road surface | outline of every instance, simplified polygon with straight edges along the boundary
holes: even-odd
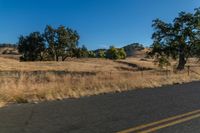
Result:
[[[147,133],[151,132],[162,133],[200,133],[200,82],[186,83],[188,84],[169,86],[159,88],[139,90],[113,94],[108,94],[77,99],[70,99],[61,101],[47,102],[36,104],[29,104],[13,105],[6,107],[0,109],[0,133],[116,133],[114,132],[123,133],[132,133],[136,132]]]

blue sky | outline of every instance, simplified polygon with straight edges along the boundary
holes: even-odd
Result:
[[[0,0],[0,42],[13,43],[17,43],[19,35],[26,35],[34,31],[39,31],[43,32],[44,29],[47,24],[51,25],[55,27],[62,25],[73,28],[73,29],[77,30],[81,37],[79,45],[85,44],[89,49],[104,48],[113,45],[120,47],[126,44],[137,42],[144,44],[148,46],[152,43],[151,36],[153,31],[151,26],[153,19],[159,18],[170,22],[181,11],[193,12],[194,8],[200,7],[200,0]]]

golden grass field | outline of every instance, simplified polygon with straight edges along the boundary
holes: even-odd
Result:
[[[194,81],[200,79],[200,75],[192,73],[188,76],[187,70],[186,72],[173,73],[173,67],[168,68],[169,72],[164,71],[160,69],[154,64],[152,59],[140,60],[140,58],[128,58],[125,60],[115,61],[103,59],[74,59],[68,60],[64,62],[20,62],[17,60],[0,57],[0,103],[18,103],[35,102],[51,100],[58,100],[68,98],[77,98],[85,96],[95,95],[107,93],[111,93],[137,89],[158,87],[164,85],[169,85],[179,83]],[[194,59],[189,62],[192,65],[199,65]],[[200,68],[195,66],[195,72],[200,72]]]

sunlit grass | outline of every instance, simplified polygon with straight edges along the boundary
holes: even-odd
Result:
[[[192,73],[188,76],[187,71],[179,73],[173,73],[172,70],[168,73],[166,73],[155,66],[152,60],[141,61],[139,58],[130,58],[124,61],[136,64],[142,67],[152,68],[152,70],[144,71],[143,72],[139,71],[135,68],[114,61],[101,59],[74,59],[69,61],[63,62],[19,62],[16,60],[0,58],[0,64],[1,70],[2,72],[14,70],[20,73],[19,75],[13,75],[9,77],[9,74],[5,75],[6,76],[1,75],[0,82],[0,101],[6,103],[14,102],[15,103],[21,103],[34,102],[54,100],[59,100],[67,98],[76,98],[107,93],[111,93],[137,89],[150,88],[179,83],[189,82],[192,81],[199,80],[200,76]],[[64,74],[56,73],[52,73],[51,70],[57,71],[61,71],[65,72]],[[29,74],[33,71],[40,71],[45,73],[36,73]],[[195,71],[200,72],[200,68],[195,68]]]

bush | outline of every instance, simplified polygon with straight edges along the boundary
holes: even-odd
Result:
[[[92,51],[88,51],[88,56],[91,58],[96,58],[96,54]]]
[[[169,61],[166,57],[162,56],[163,57],[158,58],[156,62],[157,64],[158,62],[158,66],[162,69],[165,67],[167,67],[171,65],[171,63]]]
[[[102,50],[99,50],[98,53],[97,57],[100,58],[106,58],[106,51]]]
[[[118,54],[118,59],[125,59],[126,57],[126,53],[124,49],[122,48],[120,49],[118,49],[118,53],[117,56]]]
[[[113,59],[113,60],[120,59],[125,59],[126,57],[126,53],[123,48],[119,49],[118,49],[113,46],[112,46],[107,50],[106,57],[106,58]]]

